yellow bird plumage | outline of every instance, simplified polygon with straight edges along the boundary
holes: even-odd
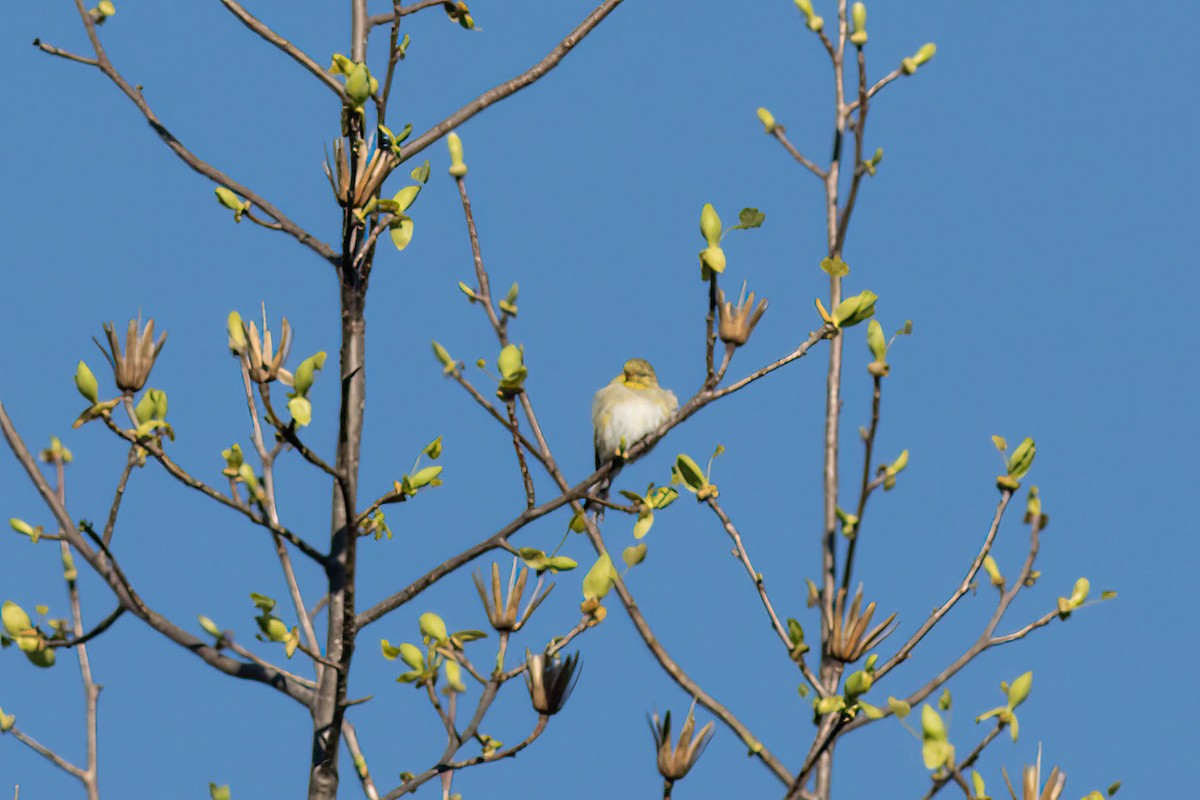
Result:
[[[623,442],[625,447],[629,447],[656,429],[678,410],[678,401],[674,393],[659,386],[655,370],[648,361],[635,358],[625,362],[622,373],[595,394],[592,405],[592,419],[594,428],[595,464],[597,468],[617,456]],[[596,491],[599,497],[606,498],[609,486],[621,464],[619,460]]]

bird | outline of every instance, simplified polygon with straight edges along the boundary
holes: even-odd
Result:
[[[659,386],[655,370],[649,362],[639,357],[625,361],[622,372],[595,394],[592,404],[592,418],[594,429],[595,465],[597,469],[610,460],[614,461],[613,467],[595,490],[599,499],[606,499],[613,479],[623,464],[623,449],[632,445],[656,429],[678,411],[678,401],[674,393]],[[603,505],[585,504],[585,509],[596,505],[598,519],[603,516]]]

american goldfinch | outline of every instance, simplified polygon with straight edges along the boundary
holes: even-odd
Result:
[[[611,459],[618,458],[613,468],[596,490],[600,498],[606,498],[613,478],[621,466],[619,449],[632,445],[656,429],[677,411],[678,401],[674,393],[659,386],[655,371],[649,362],[636,358],[625,362],[622,373],[595,394],[592,405],[592,419],[594,427],[595,463],[596,469]],[[602,516],[604,507],[600,507],[597,514]]]

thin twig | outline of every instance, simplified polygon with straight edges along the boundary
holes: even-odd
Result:
[[[380,796],[369,771],[365,757],[362,752],[355,728],[348,720],[343,719],[342,728],[343,737],[350,753],[365,796],[369,800],[379,800]]]
[[[961,583],[944,603],[935,610],[925,622],[896,653],[875,672],[876,682],[906,659],[920,642],[970,589],[975,577],[989,553],[997,535],[1004,513],[1012,496],[1011,490],[1003,489],[993,519],[983,542]]]
[[[785,129],[781,126],[776,126],[772,132],[774,136],[791,156],[799,163],[810,171],[819,178],[823,180],[826,178],[826,172],[802,154],[790,141],[786,136]]]
[[[405,16],[425,9],[444,5],[447,0],[417,0],[419,1],[405,6],[399,6],[399,2],[394,4],[399,7],[398,12],[399,16]],[[370,17],[369,22],[370,26],[374,27],[392,22],[397,13],[394,8],[393,12],[384,13]]]
[[[769,598],[762,575],[754,569],[744,545],[740,534],[716,499],[710,496],[706,502],[718,518],[735,545],[734,555],[740,560],[754,584],[773,627],[790,657],[793,647],[787,628],[781,623]],[[829,693],[810,669],[801,655],[794,659],[810,685],[820,697],[826,697]]]
[[[515,400],[510,398],[506,403],[513,440],[513,444],[523,481],[527,508],[535,508],[536,502],[533,481],[526,462],[519,432],[519,423],[516,415]]]
[[[98,67],[99,63],[96,59],[80,56],[57,47],[48,44],[35,37],[33,44],[45,53],[89,66]]]
[[[224,6],[248,28],[269,43],[280,49],[304,68],[315,76],[343,101],[347,99],[343,86],[316,62],[297,47],[248,12],[234,0],[220,0]]]
[[[338,259],[331,247],[315,238],[258,194],[198,157],[182,144],[156,116],[139,89],[130,84],[116,69],[109,60],[96,30],[95,24],[81,0],[76,0],[75,4],[95,54],[95,67],[105,74],[138,109],[162,141],[186,164],[194,171],[219,184],[225,186],[253,203],[279,223],[282,230],[335,266]]]
[[[860,535],[865,508],[873,486],[871,479],[871,465],[876,435],[880,418],[881,388],[882,376],[874,376],[873,387],[872,413],[870,425],[864,441],[864,458],[859,498],[855,514],[857,522],[854,527],[854,534],[850,539],[846,555],[841,585],[842,589],[848,592],[851,580],[857,545]]]
[[[117,518],[128,480],[134,467],[138,461],[138,446],[131,446],[127,458],[126,464],[119,479],[110,508],[102,536],[105,545],[111,544]]]
[[[265,684],[306,705],[311,702],[312,692],[277,670],[257,667],[229,658],[151,609],[136,595],[122,578],[119,567],[103,545],[103,540],[97,535],[94,540],[103,551],[94,550],[77,530],[64,504],[60,502],[40,471],[24,442],[15,429],[2,403],[0,403],[0,430],[17,460],[58,523],[70,545],[106,583],[122,605],[158,632],[195,655],[211,666],[228,675]]]
[[[266,528],[282,537],[310,558],[320,564],[324,564],[325,556],[294,533],[287,529],[255,514],[251,509],[226,496],[190,474],[171,459],[159,445],[149,440],[139,440],[135,432],[122,429],[106,414],[102,418],[109,429],[128,442],[142,447],[163,466],[170,475],[185,485],[196,490],[227,507],[236,510],[258,525]]]
[[[620,4],[623,0],[605,0],[596,8],[540,61],[525,72],[485,92],[413,140],[402,149],[402,160],[410,159],[449,132],[485,109],[537,81],[555,67],[605,18]]]
[[[749,750],[750,755],[757,758],[785,785],[790,785],[794,778],[784,765],[753,733],[748,727],[725,706],[696,683],[670,655],[654,633],[622,578],[618,574],[613,581],[613,587],[635,628],[652,654],[673,681],[737,735]],[[592,517],[585,516],[586,533],[598,555],[602,556],[607,552],[601,534]]]
[[[89,631],[85,633],[81,631],[70,639],[62,640],[47,640],[45,643],[47,647],[56,648],[73,648],[81,646],[103,633],[125,613],[127,609],[122,606],[118,606],[99,623]]]
[[[83,781],[86,774],[85,770],[77,766],[34,739],[19,728],[14,726],[7,732],[21,742],[51,762],[64,771]]]
[[[540,715],[536,726],[527,737],[516,745],[491,755],[480,755],[467,760],[440,764],[411,779],[384,796],[383,800],[393,800],[414,791],[429,780],[447,771],[463,769],[485,763],[500,761],[515,756],[531,744],[540,736],[547,726],[549,717],[545,715]]]

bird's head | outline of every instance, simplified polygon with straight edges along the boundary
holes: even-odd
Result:
[[[625,385],[631,388],[649,389],[658,387],[657,377],[654,369],[648,361],[638,358],[627,360],[623,368],[623,377]]]

